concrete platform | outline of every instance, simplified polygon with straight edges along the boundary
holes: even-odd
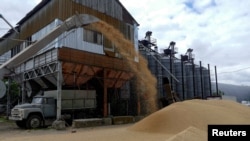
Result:
[[[65,122],[66,121],[57,120],[52,123],[52,127],[57,130],[62,130],[66,129]]]
[[[112,125],[112,118],[108,117],[109,118],[103,118],[103,125]]]
[[[123,124],[134,123],[135,121],[133,116],[115,116],[117,117],[113,117],[112,120],[112,124],[116,125],[121,124]]]
[[[143,116],[135,116],[134,119],[135,117],[135,122],[137,122],[143,119],[145,117]]]
[[[72,126],[74,128],[79,128],[88,127],[99,126],[103,125],[103,119],[99,118],[94,118],[92,119],[78,119],[73,121]]]
[[[75,128],[79,128],[90,127],[99,126],[112,125],[116,125],[125,124],[134,123],[139,121],[145,117],[141,116],[116,116],[114,117],[100,118],[84,119],[75,119],[72,124],[72,127]]]

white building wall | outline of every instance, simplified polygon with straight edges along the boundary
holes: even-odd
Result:
[[[72,48],[80,50],[87,51],[93,53],[100,54],[104,54],[104,52],[103,45],[100,45],[84,41],[83,42],[83,37],[84,29],[82,28],[76,28],[78,29],[73,29],[70,31],[65,33],[59,37],[58,41],[59,45],[57,46],[61,47],[63,46]]]
[[[139,45],[138,40],[138,28],[136,24],[135,23],[133,28],[134,30],[134,47],[137,52],[139,52],[138,46],[139,47],[138,43]],[[139,58],[137,57],[135,57],[135,61],[138,62],[139,62]]]
[[[74,29],[67,31],[61,34],[60,36],[50,43],[40,51],[39,52],[38,54],[42,53],[52,48],[64,47],[68,47],[84,51],[86,51],[99,54],[104,54],[104,50],[102,45],[98,45],[96,44],[83,41],[83,36],[84,28],[80,28],[82,27]],[[41,38],[45,37],[45,36],[63,22],[57,19],[51,23],[36,33],[32,36],[32,41],[40,40]]]

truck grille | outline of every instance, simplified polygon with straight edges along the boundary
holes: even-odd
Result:
[[[13,109],[11,113],[13,115],[19,115],[19,110],[17,109]]]

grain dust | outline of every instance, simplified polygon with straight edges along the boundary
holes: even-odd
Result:
[[[145,106],[144,109],[148,115],[149,114],[154,112],[157,110],[156,97],[157,99],[156,93],[157,95],[156,85],[157,81],[148,68],[148,64],[147,60],[137,52],[135,51],[134,46],[131,42],[124,37],[123,34],[112,26],[103,21],[99,21],[99,22],[91,24],[97,31],[101,32],[104,36],[115,44],[116,48],[116,49],[126,61],[127,65],[136,76],[136,82],[137,94],[140,96],[141,100]],[[138,57],[139,59],[139,63],[135,63],[135,58]]]

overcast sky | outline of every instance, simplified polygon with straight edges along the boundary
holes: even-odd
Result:
[[[194,49],[195,61],[198,65],[200,60],[205,68],[210,63],[211,75],[212,80],[215,80],[214,71],[214,67],[217,66],[218,82],[225,83],[250,86],[250,0],[145,0],[141,1],[131,0],[120,0],[126,8],[137,21],[140,24],[139,29],[139,38],[141,39],[145,37],[146,31],[153,31],[152,37],[157,39],[157,44],[160,51],[169,46],[170,41],[175,41],[178,48],[177,58],[181,54],[185,54],[187,49],[190,48]],[[13,26],[31,10],[41,0],[1,0],[0,7],[0,12]],[[10,28],[4,21],[0,19],[0,37]]]

